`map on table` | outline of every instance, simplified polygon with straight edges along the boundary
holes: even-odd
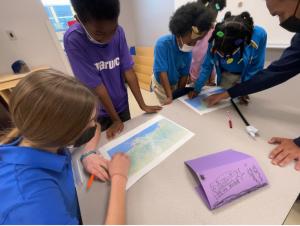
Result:
[[[127,185],[127,189],[129,188],[148,172],[155,167],[190,139],[191,139],[194,134],[190,131],[174,122],[164,117],[159,115],[150,120],[131,131],[101,147],[99,150],[104,157],[111,159],[114,154],[121,152],[128,154],[131,160],[131,167],[129,171],[129,176]]]
[[[220,109],[231,105],[230,101],[226,100],[225,100],[221,102],[217,105],[213,107],[208,108],[204,100],[205,99],[209,96],[220,93],[224,92],[224,89],[220,87],[212,87],[214,88],[210,88],[203,91],[196,97],[192,99],[189,99],[187,95],[180,98],[178,99],[190,108],[196,112],[201,115]]]

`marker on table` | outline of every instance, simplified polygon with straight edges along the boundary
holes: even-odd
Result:
[[[231,99],[231,102],[233,106],[245,124],[246,126],[246,130],[249,135],[250,135],[254,140],[259,131],[258,130],[258,129],[253,126],[250,125],[250,124],[241,112],[235,103],[233,99]]]
[[[230,130],[231,129],[233,128],[233,124],[231,119],[231,115],[229,111],[227,111],[228,121]]]

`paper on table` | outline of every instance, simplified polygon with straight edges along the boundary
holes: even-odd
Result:
[[[220,93],[224,92],[224,89],[220,87],[212,87],[214,88],[209,88],[201,92],[200,95],[192,99],[189,99],[187,95],[179,98],[180,101],[196,112],[201,115],[220,109],[231,105],[230,101],[226,100],[222,101],[217,105],[213,107],[208,108],[205,103],[204,100],[206,98],[211,95]]]
[[[159,115],[139,126],[135,129],[114,140],[113,140],[103,147],[100,147],[100,151],[106,158],[110,159],[115,154],[119,152],[127,153],[130,157],[131,161],[131,166],[129,172],[129,176],[127,185],[127,189],[135,183],[142,177],[156,166],[174,152],[192,137],[194,134],[190,131],[174,122],[162,116]]]
[[[184,162],[192,171],[198,180],[199,185],[196,190],[209,209],[214,209],[219,207],[250,192],[262,187],[268,184],[267,179],[263,172],[254,158],[243,153],[232,150],[225,151],[188,161]]]

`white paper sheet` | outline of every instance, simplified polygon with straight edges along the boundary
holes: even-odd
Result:
[[[162,116],[159,115],[120,137],[99,148],[99,150],[103,156],[110,160],[115,153],[122,152],[127,153],[131,159],[131,167],[129,172],[129,176],[126,189],[128,189],[148,172],[155,167],[195,135],[192,132],[172,121]]]
[[[208,108],[205,104],[204,101],[204,99],[211,95],[218,93],[219,93],[225,89],[218,87],[212,87],[214,88],[210,88],[201,92],[200,95],[192,99],[189,99],[187,95],[180,98],[179,99],[179,100],[191,109],[201,115],[226,107],[230,106],[231,104],[229,100],[225,100],[221,102],[217,105],[213,107]]]

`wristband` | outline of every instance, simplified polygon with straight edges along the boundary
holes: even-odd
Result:
[[[81,155],[80,160],[81,162],[87,157],[93,154],[97,154],[98,153],[94,150],[90,151],[89,151]]]

